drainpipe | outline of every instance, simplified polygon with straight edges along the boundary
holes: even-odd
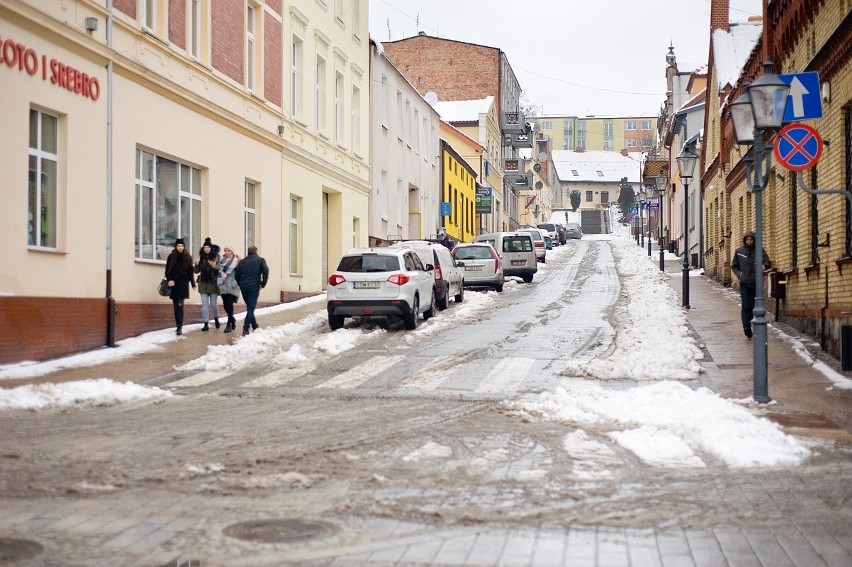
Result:
[[[115,299],[112,295],[112,242],[113,232],[112,228],[113,192],[113,62],[111,58],[113,22],[112,17],[113,4],[112,0],[107,0],[106,42],[108,50],[110,50],[110,59],[107,64],[107,102],[106,163],[107,167],[106,224],[106,288],[107,310],[107,335],[106,346],[115,347],[115,332],[116,306]]]

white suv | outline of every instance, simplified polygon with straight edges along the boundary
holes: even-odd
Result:
[[[393,249],[410,248],[416,252],[424,264],[434,264],[435,296],[438,309],[443,310],[448,308],[451,295],[457,304],[464,301],[464,278],[465,274],[462,270],[464,264],[458,265],[450,251],[442,244],[425,240],[407,240],[392,244],[389,248]]]
[[[407,248],[377,248],[353,250],[342,257],[336,271],[328,277],[327,298],[328,321],[332,331],[343,327],[345,317],[398,316],[403,318],[406,330],[416,329],[421,312],[424,319],[430,319],[436,312],[436,303],[433,290],[434,286],[433,265],[423,263],[417,253]]]

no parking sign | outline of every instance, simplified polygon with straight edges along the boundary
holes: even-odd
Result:
[[[823,146],[823,142],[818,132],[810,126],[799,123],[794,123],[786,126],[780,130],[774,149],[774,155],[782,166],[792,171],[802,171],[812,168],[820,159]]]

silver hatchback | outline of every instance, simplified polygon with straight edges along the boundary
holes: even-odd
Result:
[[[328,277],[327,298],[328,321],[332,331],[343,327],[346,317],[394,316],[403,318],[406,329],[416,329],[421,313],[424,319],[430,319],[437,311],[434,290],[433,264],[423,264],[417,253],[410,249],[355,249],[342,257],[336,271]]]
[[[478,243],[467,243],[457,244],[452,252],[455,259],[464,263],[464,287],[477,288],[489,287],[494,289],[498,292],[503,292],[504,272],[502,262],[494,247],[487,243],[482,242]]]

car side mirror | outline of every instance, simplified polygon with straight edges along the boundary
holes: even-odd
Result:
[[[425,268],[427,272],[428,271],[433,271],[434,269],[434,265],[430,264],[426,264]]]
[[[466,264],[462,261],[456,261],[456,266],[459,267],[464,267],[465,265]]]

